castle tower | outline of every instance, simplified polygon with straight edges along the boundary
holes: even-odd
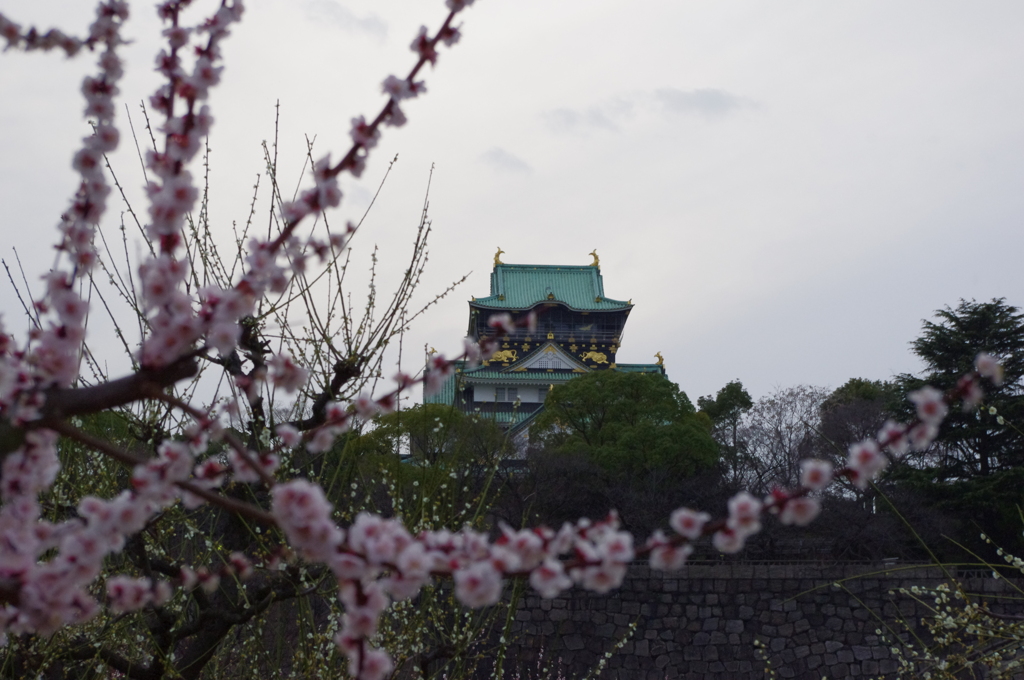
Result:
[[[633,306],[632,302],[606,297],[597,254],[591,253],[595,261],[588,265],[520,265],[500,262],[500,248],[490,278],[490,295],[469,301],[468,336],[475,340],[489,334],[488,319],[495,313],[510,313],[515,319],[534,311],[537,315],[536,331],[523,328],[500,338],[499,350],[491,359],[472,369],[460,367],[439,392],[426,398],[425,403],[451,404],[463,411],[494,419],[509,429],[519,449],[525,451],[528,424],[541,409],[550,389],[582,374],[595,370],[610,370],[665,373],[660,361],[656,364],[618,364],[615,359],[622,343],[624,325]]]

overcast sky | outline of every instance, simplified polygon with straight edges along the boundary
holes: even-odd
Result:
[[[882,379],[919,368],[907,346],[933,311],[960,299],[1004,297],[1012,304],[1024,305],[1021,256],[1024,251],[1024,5],[1018,1],[715,2],[572,0],[480,0],[462,15],[464,38],[425,73],[428,94],[406,105],[408,125],[386,131],[360,184],[346,179],[339,220],[360,215],[394,154],[400,158],[354,247],[357,261],[379,243],[385,278],[404,269],[431,165],[435,165],[430,201],[434,232],[422,300],[471,271],[468,281],[418,322],[405,345],[456,352],[466,328],[467,299],[487,294],[492,257],[500,245],[508,263],[587,264],[596,247],[608,296],[635,302],[618,359],[646,363],[661,350],[670,376],[695,400],[738,377],[755,396],[800,383],[837,387],[851,377]],[[299,181],[307,134],[321,151],[346,151],[351,117],[375,114],[384,102],[379,83],[389,74],[405,74],[414,60],[408,46],[421,23],[436,29],[446,12],[441,0],[248,0],[246,16],[227,41],[224,80],[212,97],[212,219],[224,238],[248,215],[252,184],[264,167],[261,140],[272,139],[276,100],[280,100],[281,177],[288,187]],[[78,87],[95,58],[8,52],[0,56],[0,254],[10,264],[16,246],[33,284],[51,262],[54,227],[76,185],[69,159],[86,131]],[[152,67],[160,29],[149,1],[133,4],[121,97],[140,130],[139,103],[159,85]],[[84,34],[92,11],[85,0],[0,0],[0,11],[15,21]],[[113,167],[136,197],[143,182],[131,138],[125,134]],[[0,302],[8,326],[19,324],[17,300],[4,280]],[[197,22],[214,3],[198,0],[187,17]],[[116,227],[122,207],[113,201],[107,222]]]

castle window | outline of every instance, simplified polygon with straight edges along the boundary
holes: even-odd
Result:
[[[518,396],[516,387],[497,387],[495,391],[495,402],[515,402]]]

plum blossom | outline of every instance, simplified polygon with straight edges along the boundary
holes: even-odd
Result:
[[[827,461],[815,459],[803,459],[800,465],[801,472],[800,479],[801,486],[807,489],[814,490],[821,490],[831,482],[833,469],[831,464]]]
[[[426,26],[421,26],[416,36],[410,46],[410,49],[418,54],[420,59],[430,63],[435,66],[438,55],[435,45],[431,40]]]
[[[371,149],[375,147],[380,136],[380,132],[373,126],[366,122],[364,116],[359,116],[352,119],[352,129],[350,133],[354,144],[361,146],[366,149]]]
[[[501,573],[488,561],[481,561],[472,563],[455,571],[453,575],[456,597],[464,604],[470,607],[477,608],[495,604],[500,598],[502,586]]]
[[[282,424],[275,427],[275,432],[285,446],[290,447],[296,447],[301,441],[301,433],[293,426],[289,424]]]
[[[944,419],[948,410],[943,393],[939,390],[929,385],[908,394],[908,399],[916,406],[918,418],[924,422],[937,425]]]
[[[448,378],[454,371],[454,363],[445,359],[441,354],[430,358],[424,377],[424,394],[427,396],[437,393],[445,383]]]
[[[888,420],[883,425],[877,436],[878,443],[895,456],[902,456],[907,452],[910,446],[910,442],[907,436],[907,429],[905,425]]]
[[[662,531],[656,530],[648,540],[648,545],[650,549],[650,565],[652,569],[664,571],[676,571],[682,568],[686,560],[693,551],[693,546],[688,543],[675,545],[668,540]]]
[[[975,370],[983,377],[989,378],[994,385],[999,386],[1003,384],[1003,368],[996,357],[986,352],[983,352],[978,354],[975,360]]]
[[[261,471],[265,475],[272,475],[279,465],[280,461],[277,455],[265,452],[259,453],[250,450],[247,455],[252,462],[256,465],[258,469],[253,468],[251,464],[241,456],[237,450],[231,449],[228,453],[228,461],[234,481],[242,483],[260,482],[261,478]]]
[[[565,572],[562,562],[549,557],[531,571],[529,580],[532,587],[544,598],[554,598],[572,586],[572,580]]]
[[[388,95],[397,102],[405,99],[414,98],[421,94],[426,92],[426,87],[424,81],[415,81],[411,82],[407,79],[399,78],[393,75],[389,75],[384,81],[382,85],[383,92]]]
[[[289,393],[293,393],[304,386],[308,380],[309,374],[307,370],[297,365],[291,357],[285,354],[276,354],[268,362],[270,369],[270,377],[274,384]]]
[[[741,491],[728,501],[729,516],[726,523],[730,529],[743,534],[753,534],[761,530],[760,515],[763,505],[761,501],[745,491]]]
[[[745,544],[746,536],[745,533],[726,527],[712,534],[712,543],[714,547],[722,553],[733,554],[742,550]]]
[[[869,439],[852,445],[849,450],[847,468],[852,472],[851,480],[859,489],[866,489],[870,481],[887,466],[889,461],[880,451],[877,443]]]
[[[779,514],[779,520],[782,524],[789,525],[805,526],[809,524],[817,517],[820,512],[820,503],[816,499],[803,496],[788,498]]]
[[[927,422],[920,422],[912,427],[907,433],[907,437],[910,449],[919,452],[924,451],[928,448],[938,435],[938,424]]]
[[[670,525],[676,533],[690,540],[697,540],[702,534],[704,526],[710,519],[710,515],[687,508],[680,508],[672,512],[670,519]]]
[[[498,313],[490,316],[487,323],[489,327],[503,334],[513,333],[516,327],[511,315],[508,313]]]

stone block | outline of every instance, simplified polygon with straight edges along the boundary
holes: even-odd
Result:
[[[565,649],[572,651],[582,650],[585,645],[581,636],[577,634],[565,636],[564,641]]]
[[[742,620],[730,620],[725,622],[725,632],[730,633],[740,633],[744,631],[744,624]]]

